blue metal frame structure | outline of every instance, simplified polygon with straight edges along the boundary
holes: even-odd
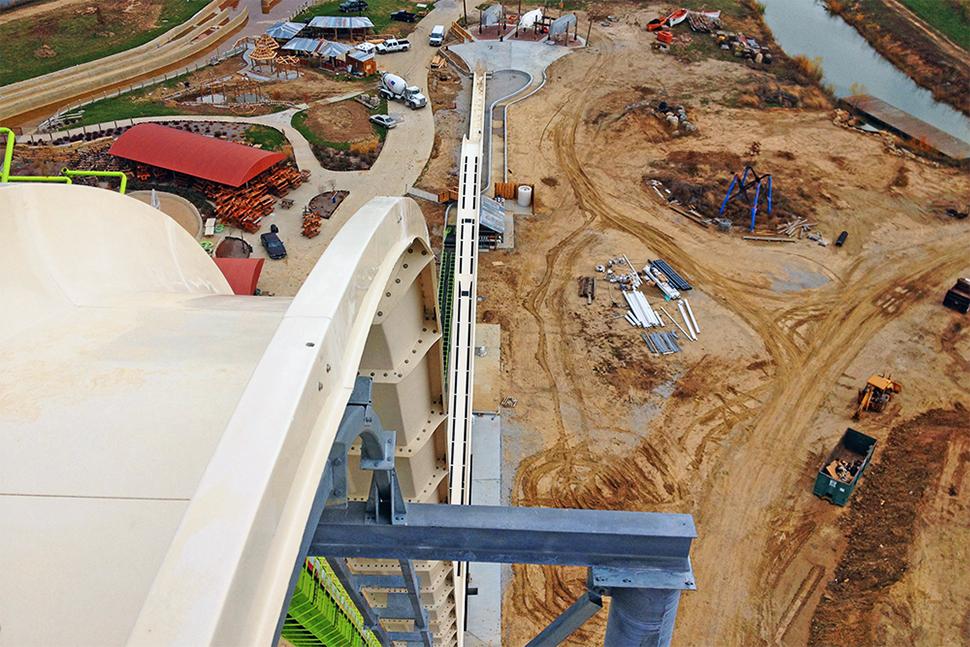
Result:
[[[736,174],[733,176],[719,210],[719,217],[723,217],[728,203],[742,196],[750,206],[750,225],[749,230],[753,232],[755,228],[758,206],[761,194],[762,186],[766,186],[766,193],[767,211],[770,215],[772,208],[772,178],[770,174],[758,175],[751,166],[746,165],[740,177]],[[753,201],[747,191],[752,188],[756,188]],[[752,178],[749,182],[748,178],[749,172]]]

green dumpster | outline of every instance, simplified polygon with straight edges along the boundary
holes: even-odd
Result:
[[[849,427],[821,467],[816,478],[813,493],[820,498],[825,498],[840,506],[845,505],[870,462],[877,439]]]

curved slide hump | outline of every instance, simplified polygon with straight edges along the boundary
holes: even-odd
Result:
[[[0,267],[0,290],[11,307],[0,312],[0,336],[7,351],[0,360],[0,565],[0,612],[10,644],[191,645],[267,644],[272,641],[307,520],[334,437],[358,373],[374,377],[374,405],[386,428],[398,430],[398,471],[404,495],[417,502],[448,501],[446,424],[442,406],[441,336],[435,297],[435,271],[424,218],[416,204],[407,198],[373,198],[338,232],[295,298],[233,296],[225,280],[195,240],[156,209],[114,192],[76,185],[0,185],[0,225],[8,233]],[[455,641],[451,564],[423,563],[422,585],[434,587],[428,609],[437,644]],[[366,497],[367,481],[352,468],[350,497]],[[356,559],[357,571],[380,568]]]

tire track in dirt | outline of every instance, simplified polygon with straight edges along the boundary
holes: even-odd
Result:
[[[782,321],[747,294],[751,285],[743,292],[724,280],[717,271],[685,255],[678,247],[671,236],[645,223],[621,214],[606,204],[578,160],[574,147],[578,115],[573,114],[571,146],[559,152],[564,172],[573,187],[582,208],[637,238],[654,251],[671,259],[686,271],[726,296],[730,308],[761,336],[777,370],[768,401],[774,405],[744,417],[757,419],[748,437],[758,437],[774,430],[760,445],[770,447],[769,437],[793,433],[787,420],[800,420],[803,429],[833,382],[879,328],[917,299],[919,294],[912,286],[958,268],[960,252],[951,252],[946,258],[926,263],[915,272],[886,278],[886,272],[874,272],[860,282],[851,280],[861,265],[854,265],[843,280],[851,288],[820,290],[808,297],[807,303],[788,309]],[[772,636],[777,627],[771,617],[760,619],[762,637]],[[736,528],[750,527],[744,520],[734,520],[733,545],[742,540]],[[760,474],[756,479],[784,479],[784,467],[775,475]],[[839,315],[837,307],[853,303],[848,315]],[[749,506],[748,516],[758,515],[763,505]],[[765,298],[764,290],[754,289],[757,297]],[[866,300],[866,295],[874,293],[881,297]],[[837,365],[837,370],[824,370]],[[901,281],[909,287],[899,287]]]
[[[959,269],[963,251],[949,242],[939,255],[914,263],[888,263],[859,258],[830,286],[807,292],[800,303],[785,308],[791,297],[778,295],[752,281],[725,276],[716,259],[691,257],[678,246],[675,237],[650,222],[659,207],[634,194],[606,198],[581,162],[576,139],[583,111],[575,103],[563,104],[548,123],[561,173],[573,190],[583,223],[547,253],[544,279],[527,297],[527,307],[542,331],[537,357],[554,389],[556,381],[549,368],[549,349],[540,308],[545,302],[553,275],[576,256],[571,242],[593,223],[629,234],[723,298],[724,304],[761,338],[774,367],[772,381],[756,391],[758,404],[751,407],[731,399],[716,410],[722,421],[703,443],[715,442],[743,424],[746,432],[720,461],[729,465],[718,472],[731,473],[741,462],[747,481],[772,483],[765,493],[720,477],[707,484],[696,484],[698,522],[704,533],[694,556],[700,573],[701,564],[718,564],[728,553],[737,559],[727,589],[706,594],[706,605],[692,605],[692,611],[705,620],[689,623],[693,644],[769,644],[800,615],[807,596],[800,591],[780,615],[775,613],[775,588],[800,553],[769,544],[769,518],[792,523],[791,499],[797,495],[797,475],[803,471],[800,455],[776,456],[778,444],[798,440],[832,386],[876,331],[921,298],[916,286]],[[642,509],[666,492],[686,500],[692,495],[683,475],[662,472],[672,455],[686,451],[661,438],[641,446],[630,459],[596,459],[587,447],[568,448],[569,439],[561,418],[558,422],[561,439],[556,446],[523,460],[516,475],[516,500],[533,505],[602,505],[627,494],[621,506]],[[512,605],[515,617],[525,617],[540,625],[551,618],[549,609],[538,609],[529,603],[530,586],[513,585]],[[547,598],[561,580],[551,575],[542,576]],[[588,82],[611,72],[594,68],[585,76]],[[704,445],[694,451],[692,466],[703,462]],[[774,585],[761,589],[758,576],[766,576]],[[744,610],[756,608],[753,628]],[[738,554],[738,545],[752,545],[756,550]],[[644,478],[633,490],[625,487],[633,478]],[[622,210],[646,217],[647,222],[625,214]],[[816,528],[804,528],[806,542]],[[699,416],[709,425],[711,411]]]

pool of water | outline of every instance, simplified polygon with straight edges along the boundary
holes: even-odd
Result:
[[[820,59],[825,82],[832,86],[837,96],[842,97],[854,94],[869,94],[889,103],[957,138],[970,143],[970,120],[957,110],[934,100],[930,92],[920,87],[875,50],[847,23],[839,17],[829,14],[819,0],[759,0],[765,7],[765,19],[779,45],[791,56],[801,55]]]

